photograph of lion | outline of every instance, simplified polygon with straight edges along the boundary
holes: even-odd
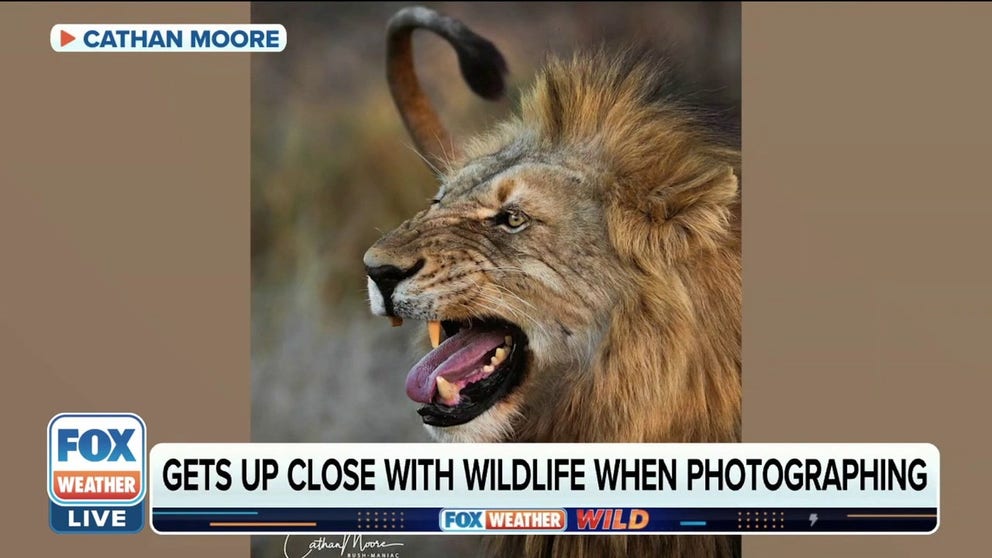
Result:
[[[400,391],[415,405],[368,413],[361,424],[415,411],[431,438],[439,442],[733,442],[741,440],[741,278],[739,100],[714,78],[705,86],[687,85],[677,49],[623,37],[623,29],[608,41],[591,37],[577,48],[543,53],[532,74],[515,83],[498,37],[480,32],[463,14],[451,18],[444,9],[396,6],[385,19],[385,64],[380,63],[390,99],[413,142],[404,153],[422,164],[434,187],[394,223],[372,222],[380,231],[361,255],[368,304],[384,337],[402,332],[409,337],[400,345],[372,342],[360,357],[346,350],[347,362],[383,360],[397,363],[356,393],[343,384],[306,383],[305,390],[324,390],[327,406],[356,394],[372,405],[380,391]],[[529,536],[486,537],[473,543],[439,548],[457,555],[485,553],[494,556],[739,556],[739,537],[691,536]],[[441,63],[424,64],[421,47],[454,50],[446,59],[456,70],[441,80],[445,89],[464,88],[476,94],[450,104],[454,112],[480,110],[480,98],[507,103],[481,121],[482,132],[450,133],[434,106],[449,107],[426,74],[436,77]],[[253,288],[253,421],[266,431],[274,421],[260,410],[283,412],[269,400],[279,379],[259,375],[282,361],[277,350],[256,357],[255,343],[269,341],[255,327],[255,305],[264,300]],[[739,22],[734,5],[688,7],[710,34]],[[445,40],[415,45],[414,36],[439,36]],[[257,440],[296,441],[273,431]],[[380,105],[371,119],[387,119]],[[568,8],[554,6],[551,21]],[[407,539],[411,547],[423,546],[419,539]]]

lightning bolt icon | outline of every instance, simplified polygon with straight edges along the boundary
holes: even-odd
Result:
[[[809,517],[810,523],[810,527],[811,527],[817,522],[818,518],[818,517],[817,513],[811,513]]]

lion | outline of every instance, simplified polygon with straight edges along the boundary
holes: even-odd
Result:
[[[416,28],[439,33],[456,49],[464,78],[475,92],[488,100],[501,96],[506,65],[497,48],[458,21],[421,7],[398,11],[388,25],[387,76],[397,107],[422,156],[437,173],[440,187],[429,206],[380,238],[364,255],[372,313],[395,320],[426,321],[434,347],[407,373],[406,395],[423,406],[417,411],[434,439],[444,442],[731,442],[740,441],[741,385],[741,330],[740,151],[679,96],[669,65],[646,50],[597,50],[549,60],[521,100],[519,110],[499,125],[455,149],[414,73],[411,36]],[[739,554],[739,537],[691,536],[508,536],[494,539],[493,553],[508,556],[722,556]]]

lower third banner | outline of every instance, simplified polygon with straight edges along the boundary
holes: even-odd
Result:
[[[931,444],[157,444],[150,455],[150,524],[157,533],[268,534],[317,533],[491,534],[504,533],[590,534],[651,533],[756,534],[933,533],[939,526],[939,452]]]

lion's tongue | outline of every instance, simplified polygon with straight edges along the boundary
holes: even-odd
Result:
[[[418,402],[428,404],[432,402],[436,389],[436,378],[440,376],[453,382],[465,377],[480,369],[486,364],[483,360],[489,353],[504,343],[504,338],[510,333],[501,329],[484,329],[476,328],[464,328],[458,333],[446,340],[426,355],[409,371],[406,382],[406,392],[411,399]]]

